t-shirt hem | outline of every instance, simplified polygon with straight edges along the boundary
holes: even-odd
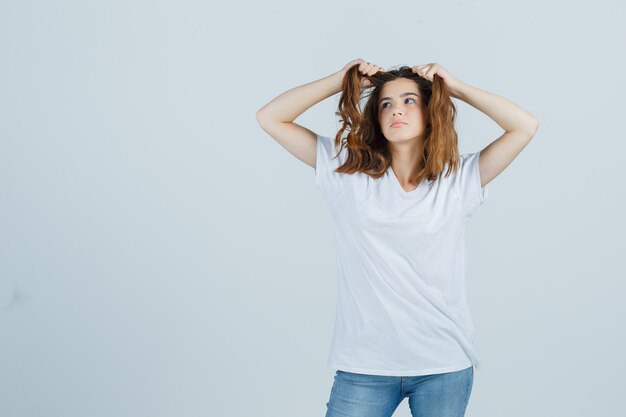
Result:
[[[436,374],[451,372],[467,369],[472,366],[472,362],[467,362],[461,365],[457,365],[453,366],[418,370],[397,371],[389,370],[377,370],[347,366],[334,362],[328,362],[327,365],[333,369],[349,372],[383,376],[416,376]]]

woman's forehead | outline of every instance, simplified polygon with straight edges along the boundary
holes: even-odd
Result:
[[[389,93],[393,94],[397,92],[398,94],[411,91],[411,92],[420,93],[417,85],[414,81],[407,79],[401,78],[394,80],[390,81],[384,84],[381,90],[381,93]]]

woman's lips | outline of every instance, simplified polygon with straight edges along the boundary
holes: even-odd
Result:
[[[391,127],[401,127],[407,124],[403,122],[396,122],[392,124]]]

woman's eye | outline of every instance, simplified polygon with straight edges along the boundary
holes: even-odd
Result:
[[[386,102],[382,104],[382,108],[385,108],[388,103],[389,105],[389,102]],[[407,100],[412,100],[414,102],[416,101],[412,98],[407,98],[406,100],[405,98],[405,102]]]

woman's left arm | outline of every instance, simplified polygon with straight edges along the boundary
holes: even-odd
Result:
[[[415,72],[432,81],[435,74],[443,78],[451,96],[466,102],[491,118],[506,132],[481,150],[479,157],[479,166],[481,181],[483,187],[501,173],[517,156],[526,146],[534,136],[540,123],[533,115],[509,100],[489,92],[472,86],[453,77],[441,65],[433,63],[413,67]]]
[[[455,80],[454,84],[449,87],[450,95],[467,103],[474,107],[488,116],[507,132],[519,131],[528,132],[532,138],[537,129],[539,122],[533,115],[516,104],[505,98],[470,85],[459,80]]]
[[[449,89],[451,96],[461,100],[469,104],[484,113],[497,123],[506,132],[481,150],[479,157],[479,168],[482,187],[491,181],[503,171],[517,156],[526,146],[534,136],[539,126],[538,120],[530,113],[507,99],[457,80]]]

